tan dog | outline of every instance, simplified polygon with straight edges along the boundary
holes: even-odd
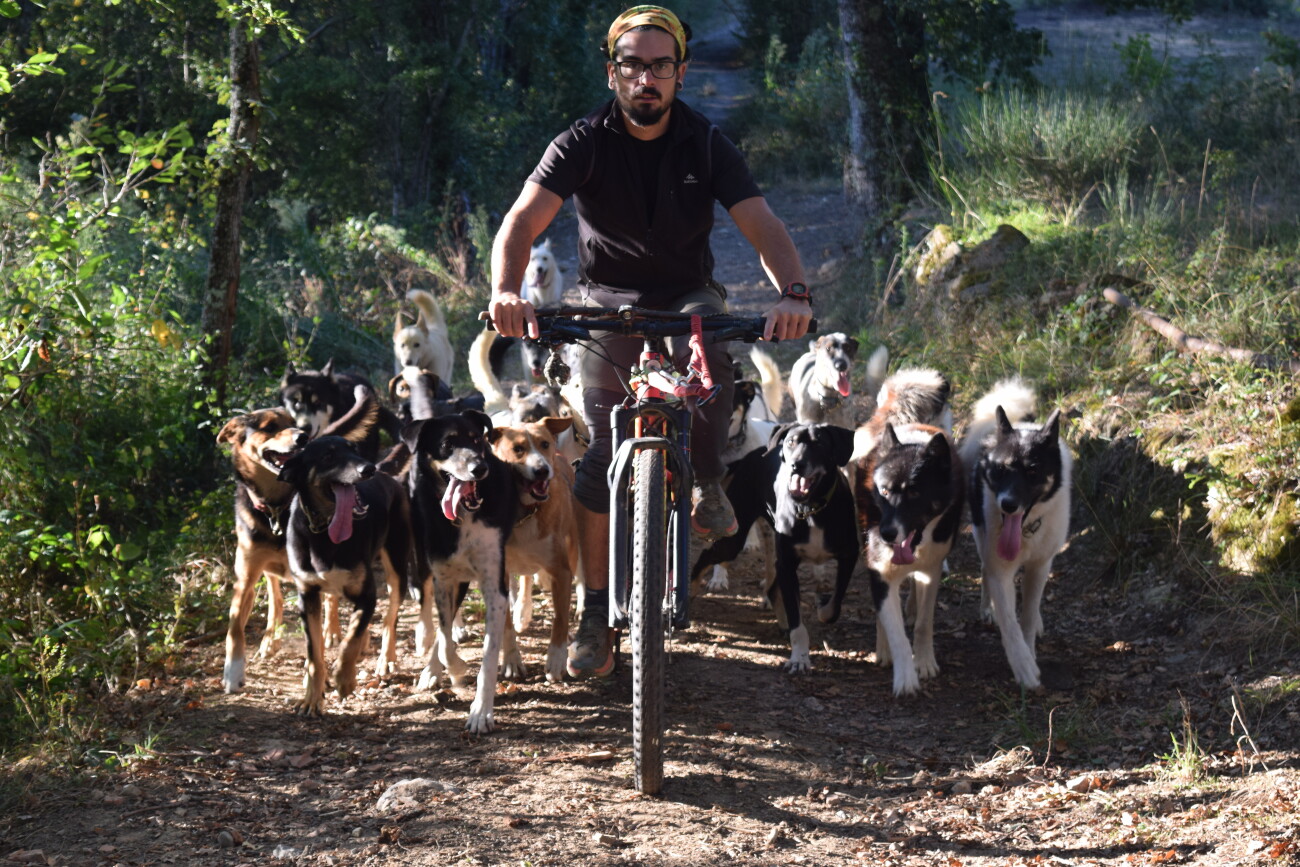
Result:
[[[577,531],[573,492],[573,470],[558,448],[557,437],[571,427],[572,419],[551,417],[515,426],[494,428],[490,437],[495,455],[511,467],[519,496],[518,519],[506,547],[506,574],[519,577],[518,592],[513,592],[514,616],[508,620],[504,638],[503,677],[519,679],[527,674],[516,640],[517,632],[526,629],[531,618],[531,593],[535,574],[550,588],[554,612],[546,663],[547,682],[562,682],[566,665],[570,604],[578,560]]]
[[[226,645],[223,685],[227,694],[239,691],[245,683],[246,653],[245,631],[256,596],[257,581],[267,575],[268,603],[267,624],[256,657],[269,658],[280,650],[284,603],[280,582],[291,580],[286,549],[286,529],[293,489],[277,478],[283,464],[308,442],[308,432],[295,426],[292,414],[282,408],[256,410],[229,420],[218,434],[217,444],[230,444],[236,477],[235,520],[238,541],[234,569],[235,577]],[[341,636],[336,599],[326,597],[326,636],[336,644]]]

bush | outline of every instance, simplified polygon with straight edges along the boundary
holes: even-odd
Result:
[[[1104,183],[1114,180],[1131,163],[1145,122],[1137,105],[1108,99],[1055,92],[1028,92],[1012,89],[961,104],[956,111],[952,131],[943,135],[942,162],[934,168],[936,174],[949,177],[968,199],[1015,201],[1045,205],[1071,219],[1087,198]]]

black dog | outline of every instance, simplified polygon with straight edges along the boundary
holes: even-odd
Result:
[[[439,417],[472,409],[483,411],[485,403],[483,395],[477,391],[461,397],[454,397],[450,386],[435,374],[427,370],[413,367],[406,367],[389,381],[389,395],[391,400],[399,406],[398,419],[404,425],[415,420]]]
[[[438,639],[419,678],[420,689],[435,688],[445,673],[457,684],[463,681],[467,666],[458,655],[452,633],[452,622],[470,582],[477,581],[487,607],[483,659],[467,725],[471,732],[484,733],[493,729],[493,706],[508,607],[508,588],[505,567],[505,546],[515,521],[518,498],[511,470],[490,449],[488,436],[494,426],[486,414],[472,410],[460,414],[415,421],[403,428],[403,444],[411,455],[408,478],[416,536],[417,573],[412,588],[422,607],[416,645],[426,645],[432,627],[430,601],[436,601],[439,618]]]
[[[313,437],[332,435],[345,436],[364,457],[375,460],[379,453],[379,432],[382,427],[395,442],[400,434],[400,425],[395,415],[380,404],[369,381],[359,375],[334,372],[332,359],[318,371],[297,371],[291,363],[287,365],[279,390],[281,403],[294,417],[295,424]],[[346,425],[346,431],[340,428],[340,424]]]
[[[368,640],[367,628],[375,610],[377,590],[373,564],[378,557],[386,574],[390,595],[377,674],[391,674],[396,664],[396,621],[410,554],[411,530],[408,500],[398,481],[377,472],[374,464],[364,459],[342,437],[324,436],[310,442],[298,454],[285,462],[278,478],[295,488],[287,530],[289,565],[299,593],[299,603],[307,640],[306,696],[294,707],[297,714],[321,715],[326,685],[321,615],[321,590],[343,595],[356,606],[335,670],[335,685],[343,698],[355,688],[357,660]]]
[[[776,537],[775,572],[769,575],[765,589],[784,628],[789,632],[792,653],[785,667],[793,673],[811,669],[808,632],[801,620],[798,566],[804,558],[815,564],[834,560],[837,568],[833,594],[819,603],[818,616],[824,624],[837,621],[848,585],[859,556],[852,492],[840,470],[851,456],[853,432],[831,425],[786,424],[773,431],[767,449],[754,450],[733,464],[728,492],[739,526],[736,534],[715,543],[702,554],[692,570],[693,580],[713,564],[730,562],[739,554],[752,523],[762,516],[774,526]]]

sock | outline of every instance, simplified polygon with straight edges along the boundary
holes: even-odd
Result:
[[[598,590],[588,589],[585,591],[584,602],[584,609],[591,608],[608,609],[608,588],[603,588]]]

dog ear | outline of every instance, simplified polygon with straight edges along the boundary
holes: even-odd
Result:
[[[400,433],[401,441],[413,455],[418,451],[418,446],[423,428],[428,419],[421,419],[410,422],[403,427]]]
[[[997,426],[997,434],[999,438],[1003,438],[1012,434],[1013,430],[1012,424],[1002,406],[996,406],[995,415]]]
[[[296,372],[294,364],[290,361],[286,363],[285,372],[280,383],[280,389],[284,389],[288,386],[290,377]]]
[[[886,451],[891,450],[901,445],[900,441],[892,423],[886,423],[879,444]]]
[[[493,427],[487,434],[487,440],[490,446],[494,446],[501,438],[504,432],[504,429],[499,427]]]
[[[489,432],[493,429],[494,425],[491,419],[486,413],[476,410],[471,409],[463,411],[462,415],[472,422],[481,425],[485,433]]]
[[[400,373],[390,379],[388,385],[389,396],[391,400],[400,401],[409,397],[410,391],[405,379]],[[405,385],[405,395],[399,393],[399,387]]]
[[[951,445],[947,437],[942,433],[935,433],[925,447],[925,456],[938,461],[946,473],[951,464],[952,454]]]
[[[836,467],[844,467],[852,456],[854,432],[846,428],[835,425],[819,425],[816,429],[816,437],[824,443],[828,450],[830,459]]]
[[[521,383],[515,383],[511,392],[511,399],[520,399],[525,398],[530,394],[530,390]]]
[[[247,430],[251,420],[250,416],[246,415],[242,415],[231,419],[226,423],[218,434],[216,441],[218,444],[233,443],[242,437],[243,433]]]
[[[788,432],[799,424],[797,423],[786,423],[775,428],[770,435],[767,448],[763,454],[770,454],[779,448]]]
[[[1056,442],[1059,438],[1060,417],[1061,413],[1060,409],[1056,408],[1052,412],[1040,430],[1040,435],[1050,442]]]
[[[329,379],[333,379],[334,375],[333,369],[334,363],[334,359],[331,357],[320,371],[321,375]]]
[[[549,416],[541,420],[553,436],[557,436],[564,431],[570,428],[574,421],[572,417],[555,417]]]
[[[856,359],[856,355],[859,345],[858,341],[852,337],[847,337],[842,345],[845,352],[849,357],[851,359]]]
[[[398,310],[395,315],[395,323],[393,337],[395,340],[399,336],[404,327],[404,324],[402,312]]]

